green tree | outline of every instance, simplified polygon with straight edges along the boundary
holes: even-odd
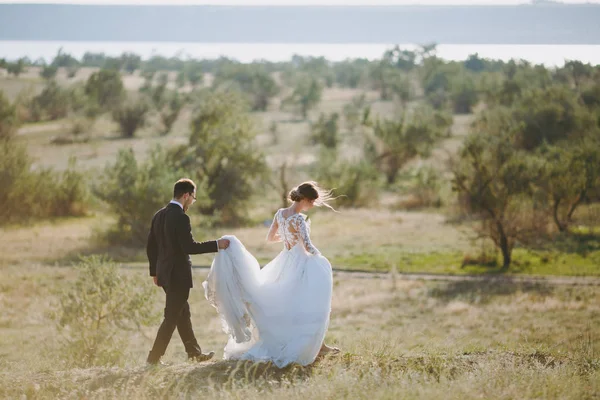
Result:
[[[46,85],[41,93],[32,99],[31,106],[31,116],[34,121],[56,120],[66,117],[70,108],[70,96],[69,91],[63,88],[56,83],[56,81],[52,80]]]
[[[427,156],[435,144],[442,136],[446,128],[440,127],[440,121],[436,119],[433,111],[428,108],[419,108],[410,113],[404,111],[400,117],[394,120],[377,120],[374,125],[373,134],[367,136],[367,144],[368,154],[380,171],[384,173],[388,184],[393,184],[396,180],[399,170],[409,161],[417,156]]]
[[[17,77],[22,73],[25,72],[25,63],[23,57],[15,62],[9,63],[7,63],[6,67],[8,74],[11,74]]]
[[[303,76],[297,83],[292,94],[284,102],[284,104],[291,104],[297,106],[300,114],[306,120],[309,111],[320,103],[323,89],[323,85],[315,78],[308,76]]]
[[[539,176],[539,169],[532,164],[531,159],[524,151],[516,150],[514,146],[514,132],[504,131],[502,135],[485,133],[478,130],[467,137],[453,167],[453,187],[459,194],[461,208],[466,212],[479,218],[482,223],[480,233],[482,237],[490,238],[501,252],[503,260],[503,270],[508,269],[511,263],[513,249],[517,240],[523,238],[530,227],[525,217],[534,215],[533,209],[528,202],[534,190],[533,183]]]
[[[161,121],[163,125],[162,134],[167,135],[171,130],[173,125],[177,119],[179,115],[184,103],[180,96],[178,92],[171,92],[159,112]]]
[[[33,161],[28,154],[24,145],[14,140],[0,140],[0,182],[2,182],[2,191],[0,191],[0,224],[25,221],[36,218],[48,218],[64,216],[76,216],[85,215],[88,192],[83,173],[78,170],[73,159],[69,160],[69,165],[66,171],[58,173],[48,169],[40,169],[32,170]]]
[[[364,116],[366,111],[368,107],[365,94],[363,94],[353,97],[350,103],[344,105],[343,109],[343,113],[347,129],[352,133],[364,122]]]
[[[63,67],[65,68],[74,67],[78,67],[80,64],[78,60],[69,54],[63,52],[62,48],[60,48],[57,53],[50,65],[59,68]]]
[[[58,70],[58,67],[57,67],[53,65],[44,65],[40,73],[41,77],[47,80],[51,80],[55,78]]]
[[[82,66],[91,67],[102,68],[106,62],[107,56],[103,53],[96,53],[86,52],[83,56],[81,62]]]
[[[600,111],[600,82],[594,85],[589,87],[582,91],[581,96],[581,100],[586,107],[590,110],[598,112]]]
[[[190,140],[188,145],[174,149],[171,154],[171,160],[182,170],[193,171],[192,176],[196,183],[200,185],[208,196],[208,201],[199,201],[197,206],[201,213],[222,225],[237,225],[247,220],[247,208],[252,195],[260,192],[261,184],[266,178],[267,169],[264,155],[255,143],[256,129],[251,118],[247,113],[247,104],[235,92],[219,91],[206,93],[199,101],[196,107],[197,111],[192,120]]]
[[[119,72],[116,70],[109,70],[103,69],[92,74],[87,81],[85,87],[85,92],[88,97],[99,106],[102,111],[109,111],[121,103],[124,98],[125,90]]]
[[[279,93],[279,88],[275,81],[269,72],[265,70],[262,66],[254,64],[247,65],[241,64],[230,64],[217,72],[213,85],[216,87],[228,81],[236,82],[241,90],[249,96],[252,110],[255,111],[265,111],[269,105],[270,99]]]
[[[511,118],[522,125],[518,132],[517,141],[518,147],[528,150],[533,150],[543,143],[551,144],[564,140],[572,140],[583,137],[587,131],[593,128],[596,122],[591,114],[579,104],[577,96],[567,88],[560,86],[552,86],[545,89],[536,88],[525,91],[517,101],[511,111]]]
[[[451,84],[451,98],[453,105],[454,112],[458,114],[471,114],[473,107],[478,103],[478,94],[474,80],[466,74],[462,74],[455,77]]]
[[[588,139],[574,145],[565,143],[558,145],[545,147],[540,150],[544,161],[543,176],[535,183],[549,201],[553,220],[559,231],[563,232],[567,230],[575,211],[584,201],[589,200],[589,195],[600,189],[600,143],[596,140]]]
[[[357,88],[367,79],[369,71],[369,61],[365,59],[359,59],[357,60],[337,62],[333,67],[333,71],[335,75],[335,81],[340,87]]]
[[[119,72],[123,69],[124,61],[119,57],[107,57],[102,67],[103,70],[107,70],[112,71]]]
[[[113,110],[112,115],[113,120],[119,125],[120,132],[123,137],[129,138],[133,137],[138,129],[145,126],[147,115],[150,109],[147,103],[144,99],[136,100],[132,100],[130,99]]]
[[[409,50],[403,50],[398,46],[393,47],[395,48],[389,50],[384,53],[383,59],[389,61],[389,63],[400,70],[409,71],[415,68],[417,64],[417,58],[418,56],[416,52]]]
[[[186,61],[184,69],[185,75],[189,83],[190,83],[193,89],[200,85],[203,81],[204,74],[201,63],[193,60],[191,60],[187,62]]]
[[[566,62],[563,68],[568,75],[575,88],[579,91],[582,85],[585,80],[591,78],[593,74],[593,67],[589,63],[585,64],[580,61],[576,60],[571,60]]]
[[[410,83],[405,72],[393,66],[390,61],[384,59],[371,65],[370,73],[370,77],[373,89],[379,91],[380,95],[380,99],[384,101],[391,100],[395,93],[404,103],[410,99],[411,93]]]
[[[4,92],[0,90],[0,141],[10,138],[15,134],[18,128],[19,124],[15,105],[10,103],[8,99],[5,97]]]
[[[108,205],[117,218],[116,224],[106,233],[106,238],[109,242],[123,245],[140,247],[145,245],[150,222],[154,213],[163,206],[172,193],[173,185],[183,174],[170,162],[166,152],[159,147],[155,147],[149,153],[145,162],[138,162],[132,149],[124,149],[120,150],[114,163],[107,165],[100,177],[94,183],[93,190],[96,196]],[[203,195],[199,191],[199,196]]]
[[[319,144],[324,146],[329,149],[336,149],[339,141],[338,134],[338,127],[339,113],[333,113],[328,116],[323,113],[321,113],[318,120],[311,125],[311,135],[310,139],[312,144]]]
[[[128,52],[124,52],[120,57],[122,67],[127,73],[132,74],[138,69],[141,69],[142,61],[140,56],[136,54]]]
[[[467,60],[465,60],[464,64],[465,68],[473,72],[482,72],[486,69],[485,61],[479,57],[478,53],[476,53],[468,56]]]

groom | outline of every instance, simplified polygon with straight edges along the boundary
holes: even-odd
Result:
[[[147,364],[159,364],[171,339],[173,333],[176,327],[190,360],[201,362],[211,359],[215,352],[203,354],[192,329],[190,310],[188,300],[190,290],[193,286],[190,254],[199,254],[216,252],[229,246],[229,241],[224,239],[199,243],[193,240],[190,219],[185,213],[196,200],[196,186],[191,179],[181,179],[175,183],[171,202],[154,215],[147,241],[147,251],[150,273],[156,285],[162,287],[166,294],[166,305],[164,311],[164,319],[158,331],[153,347],[148,356]]]

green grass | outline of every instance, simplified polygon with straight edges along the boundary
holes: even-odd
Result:
[[[535,251],[524,249],[516,249],[513,253],[512,264],[508,271],[503,271],[501,256],[497,257],[496,266],[477,265],[463,265],[464,253],[455,251],[449,252],[434,252],[416,253],[404,252],[400,249],[383,249],[379,252],[363,252],[336,257],[331,260],[334,268],[378,272],[388,272],[394,267],[400,273],[422,273],[468,275],[495,274],[501,273],[531,275],[595,276],[600,276],[600,250],[593,251],[583,255],[575,253],[564,253],[557,251]]]

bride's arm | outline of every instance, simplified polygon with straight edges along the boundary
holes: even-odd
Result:
[[[294,218],[294,224],[296,229],[299,233],[304,246],[307,252],[314,255],[321,255],[320,251],[313,245],[310,239],[309,232],[306,222],[302,216],[298,214],[298,216]]]
[[[282,240],[279,235],[278,233],[278,229],[277,214],[275,214],[274,218],[269,230],[266,238],[267,242],[281,242]]]

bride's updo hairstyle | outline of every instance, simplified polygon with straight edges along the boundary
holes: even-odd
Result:
[[[288,199],[293,202],[298,202],[305,199],[310,200],[314,200],[314,205],[319,207],[324,206],[335,211],[333,207],[328,204],[329,201],[337,199],[332,196],[332,192],[319,187],[316,182],[310,181],[301,184],[289,192]]]

